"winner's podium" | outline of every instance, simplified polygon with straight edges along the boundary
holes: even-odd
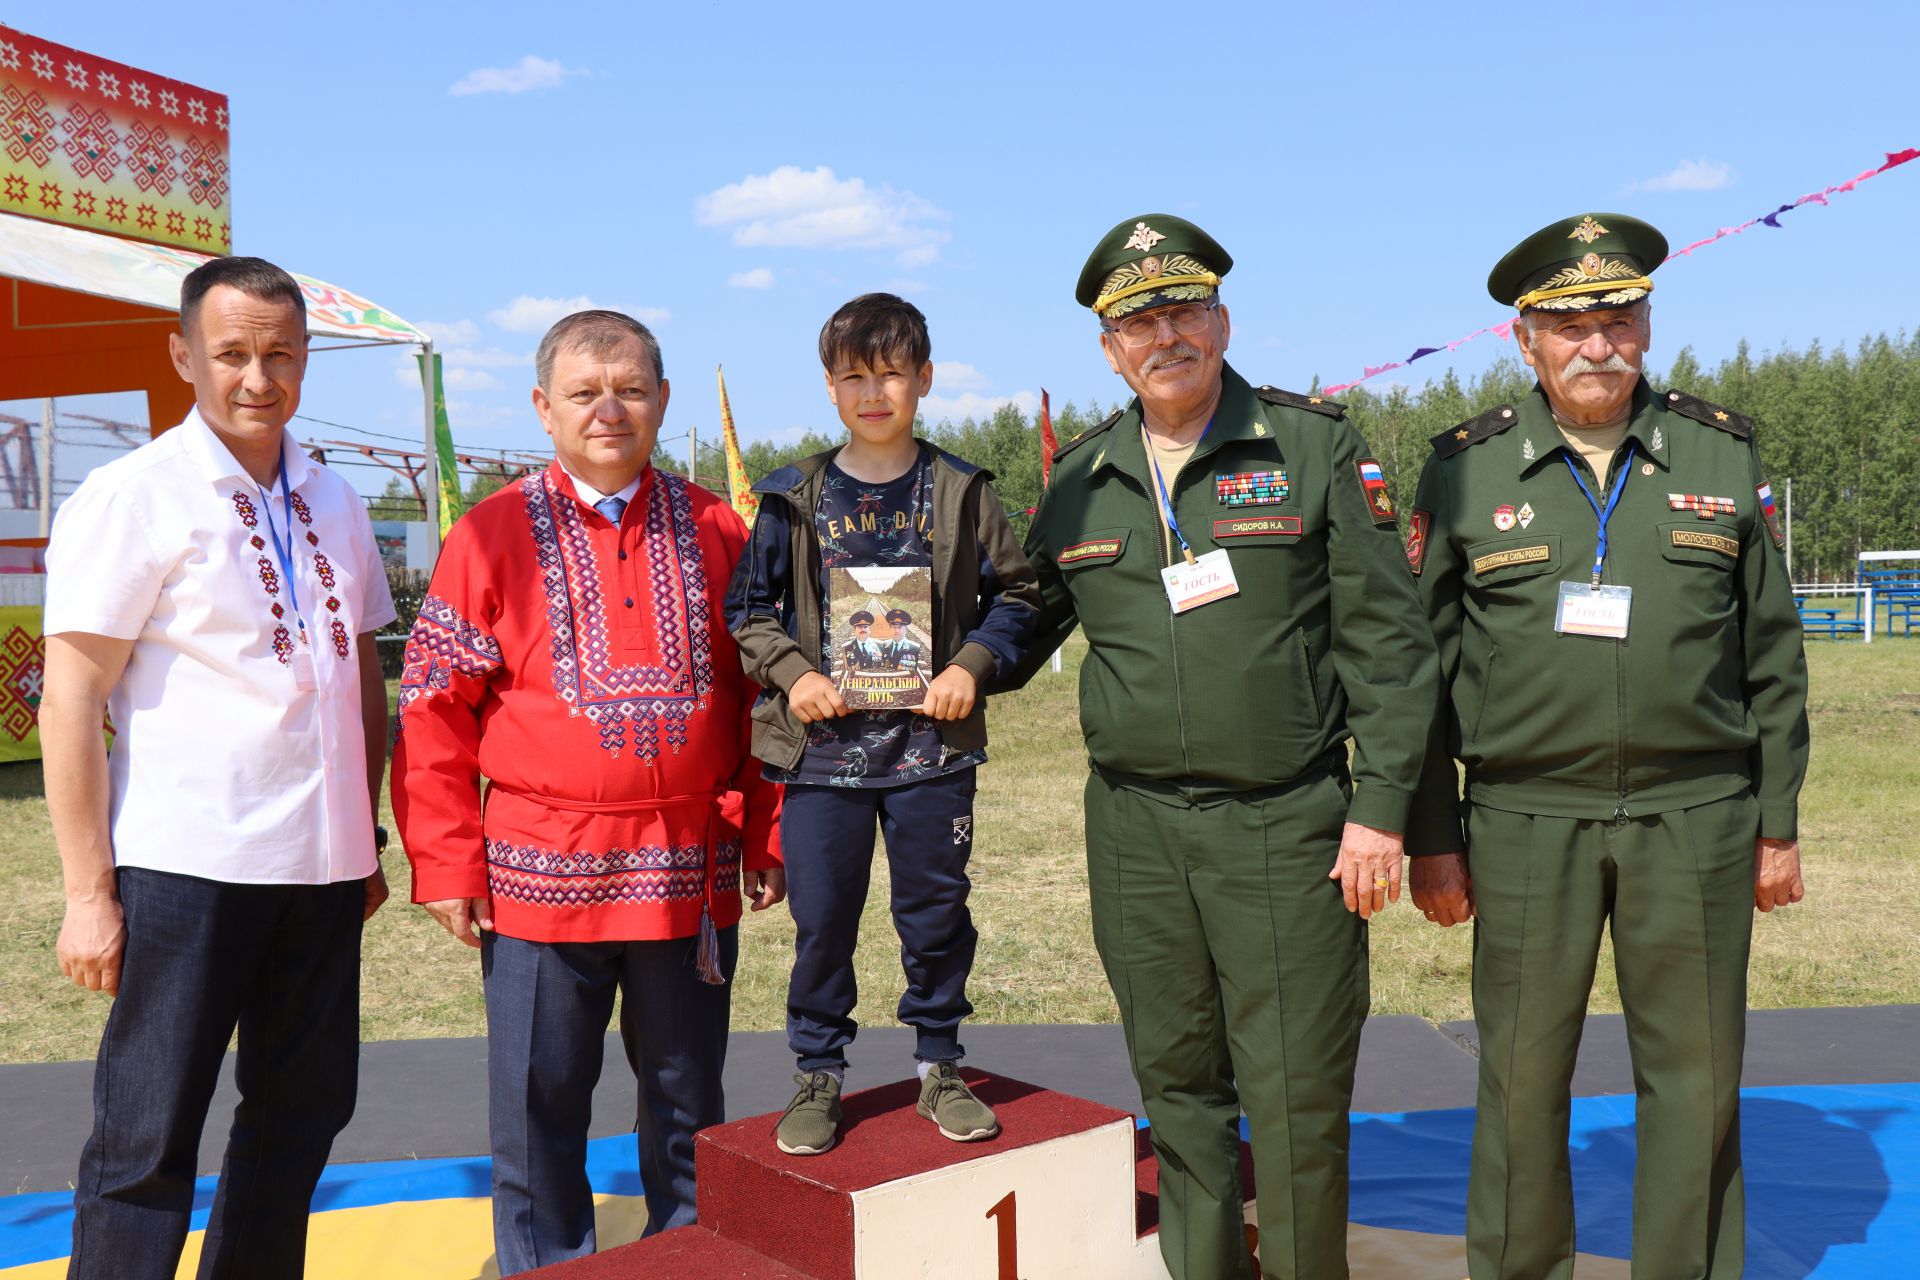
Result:
[[[905,1081],[846,1095],[840,1143],[823,1156],[788,1157],[772,1141],[777,1113],[748,1118],[703,1131],[696,1139],[699,1223],[586,1259],[532,1273],[547,1280],[1083,1280],[1165,1280],[1154,1229],[1153,1162],[1131,1114],[1003,1077],[967,1070],[963,1076],[1001,1121],[1001,1133],[988,1142],[955,1143],[914,1112],[918,1082]]]

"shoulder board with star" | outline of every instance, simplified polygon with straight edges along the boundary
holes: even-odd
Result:
[[[1750,436],[1754,425],[1751,419],[1715,404],[1676,390],[1671,390],[1665,394],[1665,408],[1744,439]]]
[[[1450,457],[1470,446],[1504,432],[1517,420],[1513,405],[1500,405],[1431,438],[1431,444],[1436,456],[1443,458]]]
[[[1057,447],[1053,455],[1053,461],[1057,463],[1084,443],[1104,433],[1114,426],[1126,411],[1122,409],[1114,412],[1102,421],[1082,431]]]
[[[1345,405],[1316,395],[1305,395],[1283,390],[1267,385],[1256,388],[1256,395],[1262,400],[1272,404],[1305,410],[1333,418],[1342,418],[1345,413]]]

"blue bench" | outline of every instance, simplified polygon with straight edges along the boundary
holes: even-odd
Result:
[[[1863,568],[1857,570],[1857,585],[1873,589],[1876,615],[1880,610],[1885,609],[1886,634],[1893,634],[1895,621],[1900,623],[1904,634],[1911,635],[1920,609],[1920,568]]]
[[[1804,635],[1834,638],[1849,635],[1863,635],[1865,630],[1865,620],[1855,616],[1842,617],[1839,608],[1809,607],[1804,601],[1810,597],[1796,597],[1796,605]]]

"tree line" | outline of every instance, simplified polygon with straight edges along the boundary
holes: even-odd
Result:
[[[1709,370],[1684,348],[1663,376],[1648,369],[1654,387],[1680,389],[1756,419],[1756,444],[1779,505],[1785,506],[1785,481],[1792,479],[1794,579],[1801,582],[1852,580],[1859,551],[1920,548],[1920,333],[1864,338],[1853,351],[1812,345],[1755,356],[1744,340],[1733,355]],[[1386,472],[1397,508],[1408,511],[1432,437],[1487,409],[1525,396],[1535,383],[1530,369],[1507,356],[1464,382],[1451,371],[1419,387],[1355,388],[1339,397]],[[982,419],[920,424],[921,435],[994,473],[997,489],[1022,535],[1042,490],[1038,420],[1008,404]],[[781,466],[841,442],[838,428],[830,435],[812,430],[788,444],[760,440],[742,449],[747,472],[755,481]],[[697,482],[724,493],[727,467],[716,433],[702,432],[695,476]],[[1056,438],[1063,443],[1117,409],[1067,404],[1052,415]],[[375,518],[420,518],[404,513],[398,481],[372,505]],[[664,470],[686,474],[685,449],[656,448],[654,462]],[[469,504],[500,487],[497,477],[475,476],[467,487]]]
[[[1648,370],[1653,387],[1685,391],[1755,419],[1755,443],[1778,506],[1785,510],[1787,480],[1792,482],[1792,573],[1796,582],[1852,582],[1860,551],[1920,549],[1920,334],[1864,338],[1853,352],[1814,344],[1802,351],[1788,349],[1755,357],[1744,340],[1733,355],[1709,370],[1685,347],[1664,375]],[[1380,394],[1358,387],[1341,398],[1379,458],[1401,511],[1408,509],[1433,436],[1476,414],[1529,393],[1534,383],[1531,371],[1509,356],[1463,385],[1452,373],[1415,391],[1399,386]]]
[[[1677,388],[1755,419],[1757,448],[1779,505],[1785,506],[1785,480],[1793,480],[1793,573],[1796,581],[1852,581],[1859,551],[1920,548],[1920,334],[1864,338],[1853,351],[1815,345],[1756,356],[1744,341],[1732,356],[1709,369],[1684,348],[1664,374],[1648,369],[1656,389]],[[1532,390],[1534,375],[1515,357],[1506,357],[1464,382],[1452,371],[1419,387],[1354,388],[1338,398],[1382,465],[1398,510],[1408,511],[1433,437],[1494,406],[1515,401]],[[1022,534],[1041,490],[1038,423],[1011,405],[984,419],[930,425],[923,432],[933,442],[995,472],[998,491]],[[748,472],[757,479],[776,467],[839,442],[837,437],[812,433],[788,446],[759,442],[743,452]],[[1056,436],[1062,442],[1105,417],[1110,408],[1065,406],[1054,415]],[[711,487],[724,490],[724,457],[702,445],[697,478]],[[660,454],[659,465],[684,474],[684,450],[678,460]]]

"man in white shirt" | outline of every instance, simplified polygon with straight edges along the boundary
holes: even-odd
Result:
[[[362,924],[388,895],[376,853],[374,815],[385,756],[387,704],[372,633],[396,616],[362,501],[341,477],[310,461],[285,428],[298,406],[307,353],[304,300],[293,277],[261,259],[233,257],[206,262],[182,282],[180,334],[168,335],[174,366],[195,388],[196,405],[181,425],[91,474],[57,514],[48,551],[46,688],[40,716],[48,804],[63,866],[67,908],[57,947],[62,973],[84,988],[116,995],[95,1066],[95,1126],[80,1160],[70,1277],[172,1278],[188,1231],[199,1140],[226,1046],[238,1027],[238,1105],[202,1252],[200,1277],[297,1277],[303,1274],[308,1204],[335,1137],[353,1113],[357,1072],[359,951]],[[100,728],[108,713],[117,738],[109,755]]]

